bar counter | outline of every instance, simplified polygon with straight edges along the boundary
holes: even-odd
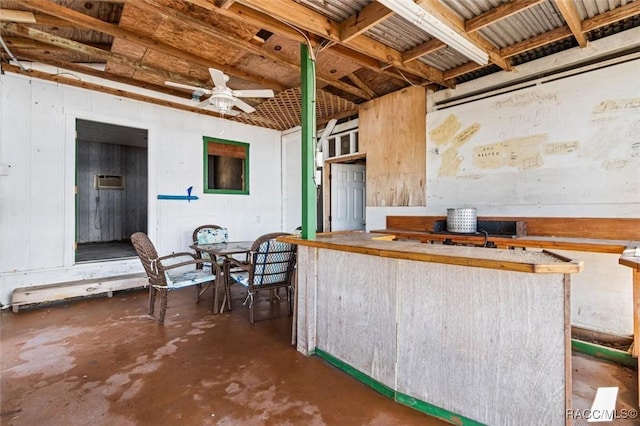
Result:
[[[280,239],[298,245],[297,318],[297,349],[304,354],[321,356],[385,395],[414,408],[457,424],[517,424],[568,425],[566,410],[571,408],[571,362],[569,302],[570,274],[579,272],[583,266],[581,262],[547,252],[422,244],[416,241],[393,241],[389,235],[354,232],[321,234],[311,241],[291,236]]]

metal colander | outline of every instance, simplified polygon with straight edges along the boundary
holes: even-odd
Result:
[[[447,208],[447,231],[455,233],[475,233],[477,230],[477,217],[476,208],[470,207],[466,207],[462,208]]]

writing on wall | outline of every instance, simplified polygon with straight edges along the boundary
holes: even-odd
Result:
[[[635,77],[638,62],[623,64],[472,102],[428,113],[427,199],[433,202],[455,205],[464,204],[523,204],[640,203],[640,84]]]

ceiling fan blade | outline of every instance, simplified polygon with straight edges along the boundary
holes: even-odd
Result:
[[[170,81],[165,81],[165,85],[192,91],[199,91],[204,93],[205,94],[211,94],[211,90],[199,87],[187,85]]]
[[[245,112],[247,113],[251,113],[255,111],[255,108],[254,108],[250,105],[239,99],[235,99],[235,106],[236,106],[241,109]]]
[[[210,104],[209,98],[208,98],[204,100],[195,105],[195,107],[200,108],[205,108],[211,105]]]
[[[213,82],[215,87],[226,87],[226,83],[227,79],[226,75],[221,71],[213,68],[209,68],[209,71]]]
[[[237,97],[259,97],[263,98],[274,97],[274,92],[270,89],[258,89],[256,90],[232,90],[233,95]]]
[[[335,119],[331,119],[326,125],[322,133],[318,139],[317,144],[319,146],[321,146],[325,139],[326,139],[330,136],[334,129],[336,124],[337,124],[337,120]]]

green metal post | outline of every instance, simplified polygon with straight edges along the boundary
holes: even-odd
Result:
[[[310,57],[307,45],[301,44],[300,52],[301,72],[301,99],[302,149],[302,237],[304,239],[315,239],[317,226],[316,219],[316,188],[314,180],[315,166],[315,132],[316,126],[315,103],[315,73],[314,64]]]

